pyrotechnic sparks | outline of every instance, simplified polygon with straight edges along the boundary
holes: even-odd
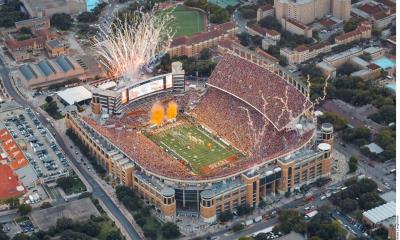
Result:
[[[125,77],[128,81],[132,81],[136,80],[142,67],[146,64],[159,53],[164,53],[172,40],[174,33],[171,27],[171,23],[174,18],[171,14],[167,13],[163,14],[155,14],[153,11],[148,13],[139,13],[128,15],[121,20],[117,19],[111,24],[111,28],[101,27],[98,36],[94,38],[94,49],[99,54],[101,63],[107,68],[111,75],[117,77],[121,76]]]
[[[320,101],[326,100],[325,99],[327,95],[328,79],[329,81],[330,76],[330,74],[325,80],[323,90],[323,95],[322,97],[320,96],[317,98],[316,99],[313,104],[314,104],[314,106],[320,103]]]
[[[262,141],[268,128],[269,121],[265,118],[262,118],[263,123],[262,127],[258,129],[255,125],[251,116],[249,109],[248,109],[244,107],[238,107],[241,109],[245,111],[247,115],[249,130],[249,134],[253,135],[252,136],[253,142],[253,148],[251,152],[252,156],[258,156],[262,151]],[[261,95],[263,102],[263,110],[265,113],[268,103],[263,94],[261,94]]]

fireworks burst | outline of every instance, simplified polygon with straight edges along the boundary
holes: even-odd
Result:
[[[141,68],[159,53],[164,53],[168,47],[174,34],[173,28],[170,26],[174,18],[170,13],[156,14],[152,11],[147,13],[138,13],[126,15],[122,20],[118,18],[112,23],[110,28],[106,27],[101,27],[98,36],[94,38],[94,43],[93,47],[100,57],[100,62],[105,66],[112,76],[116,77],[123,76],[129,81],[134,81],[139,75]]]

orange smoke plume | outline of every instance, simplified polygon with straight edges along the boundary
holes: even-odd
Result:
[[[158,102],[152,106],[151,113],[151,117],[150,122],[155,125],[160,126],[163,121],[164,117],[164,109],[162,105]]]
[[[172,101],[170,101],[169,103],[168,101],[167,112],[167,119],[175,119],[177,115],[178,110],[178,106],[176,102]]]

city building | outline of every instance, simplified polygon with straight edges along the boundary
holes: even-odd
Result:
[[[28,28],[33,30],[44,29],[49,29],[50,27],[50,21],[49,17],[48,17],[44,16],[46,17],[41,17],[33,18],[16,22],[15,21],[15,26],[17,30],[19,30],[24,27],[24,28]]]
[[[0,165],[0,183],[1,181],[0,188],[0,202],[13,198],[17,198],[23,195],[26,191],[26,189],[22,186],[18,177],[13,171],[9,165]]]
[[[367,211],[363,212],[363,220],[369,225],[373,227],[376,227],[381,226],[387,230],[388,232],[388,239],[396,239],[396,204],[394,201],[391,201],[374,208]]]
[[[87,11],[86,0],[21,0],[24,10],[33,18],[46,16],[50,17],[54,14],[61,13],[71,14],[72,15]]]
[[[185,55],[189,57],[195,56],[199,54],[202,49],[208,48],[215,47],[222,41],[229,39],[235,39],[238,28],[233,22],[228,22],[215,26],[211,31],[199,33],[192,36],[184,36],[175,38],[171,43],[168,52],[171,56],[171,57]]]
[[[122,113],[122,109],[128,104],[133,101],[138,101],[152,95],[162,94],[166,92],[172,92],[179,93],[184,91],[185,87],[184,71],[180,62],[172,62],[172,72],[170,73],[142,79],[127,85],[120,85],[113,81],[103,82],[89,87],[89,89],[92,93],[92,98],[91,105],[93,113],[98,114],[120,115]]]
[[[351,4],[351,0],[274,0],[275,16],[278,21],[282,23],[284,17],[294,19],[303,24],[308,24],[313,22],[317,19],[323,18],[328,15],[332,15],[342,20],[347,20],[350,18]]]
[[[29,63],[21,65],[13,74],[13,78],[16,82],[20,82],[26,87],[30,89],[35,89],[39,88],[44,89],[56,84],[61,84],[70,80],[71,79],[76,78],[78,79],[84,77],[85,72],[81,65],[77,61],[72,58],[68,56],[62,55],[54,59],[48,59],[42,60],[36,64]]]
[[[267,4],[263,6],[262,6],[257,9],[257,22],[258,22],[262,19],[268,16],[274,16],[274,9],[272,5],[268,4]]]
[[[331,51],[332,46],[326,43],[319,43],[312,45],[308,46],[304,45],[301,45],[297,47],[292,50],[288,48],[284,48],[280,49],[280,54],[285,57],[288,61],[289,64],[294,65],[300,63],[302,63],[313,58],[314,58],[320,54],[327,53]]]
[[[335,37],[335,43],[340,45],[342,44],[346,44],[355,41],[363,39],[368,39],[372,37],[372,26],[369,22],[365,21],[361,23],[360,23],[355,30],[345,33]]]
[[[282,26],[283,29],[295,34],[304,36],[310,38],[312,37],[312,28],[308,26],[293,18],[285,17],[283,17],[281,22]]]
[[[92,98],[92,94],[88,89],[83,86],[78,86],[76,87],[68,88],[64,90],[58,91],[57,94],[59,98],[66,106],[70,105],[74,105],[75,103],[79,104],[84,103],[89,103]]]
[[[25,34],[20,34],[19,32],[9,33],[6,37],[5,44],[7,49],[15,60],[16,61],[22,61],[30,59],[35,55],[39,54],[41,50],[43,50],[45,46],[46,41],[53,39],[55,37],[46,29],[39,29],[34,31],[32,35],[27,38]]]
[[[48,56],[52,58],[57,57],[61,55],[66,55],[68,52],[68,50],[63,43],[62,45],[61,42],[59,40],[55,39],[51,40],[50,40],[45,43],[45,47],[47,51]]]
[[[395,1],[389,0],[364,0],[357,3],[353,4],[351,12],[354,15],[373,22],[374,27],[378,29],[382,29],[387,27],[391,24],[395,22],[396,12],[396,5]]]
[[[363,49],[359,47],[354,47],[352,48],[347,50],[333,55],[329,56],[323,58],[323,62],[324,62],[336,68],[340,66],[351,59],[352,58],[356,56],[359,56],[363,54]]]
[[[254,63],[264,67],[265,68],[272,72],[276,73],[278,70],[277,65],[278,67],[279,61],[279,60],[273,56],[262,50],[258,48],[254,51],[249,50],[248,48],[240,44],[239,42],[231,40],[225,40],[218,44],[217,51],[222,54],[229,53],[234,53]]]
[[[174,220],[177,212],[187,211],[208,223],[215,222],[219,214],[225,211],[233,211],[240,206],[256,207],[264,196],[280,193],[291,192],[322,177],[329,176],[333,142],[333,128],[331,124],[323,123],[321,129],[317,129],[312,103],[306,97],[306,89],[295,81],[282,78],[259,65],[231,53],[227,53],[218,64],[207,82],[206,93],[191,102],[183,93],[165,92],[157,95],[151,94],[137,100],[133,99],[122,111],[124,115],[117,117],[99,118],[74,112],[66,114],[65,125],[76,134],[105,168],[112,179],[121,184],[133,187],[138,194],[162,213],[165,220]],[[202,126],[203,131],[213,135],[242,152],[257,151],[257,158],[251,158],[252,154],[222,160],[200,168],[184,163],[190,159],[178,161],[171,151],[166,151],[146,136],[145,131],[152,131],[152,135],[185,123],[186,119]],[[178,102],[181,114],[175,123],[168,123],[164,126],[149,129],[148,116],[154,103],[166,104],[171,101]],[[262,134],[262,144],[256,148],[245,127],[249,117],[243,109],[248,109],[251,118],[257,119],[255,128],[263,128],[262,122],[266,122],[266,129]],[[291,113],[279,115],[283,106],[276,97],[285,95],[285,91],[289,91],[286,105]],[[260,96],[258,91],[266,95]]]

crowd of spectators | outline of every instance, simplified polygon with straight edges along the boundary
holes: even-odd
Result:
[[[215,68],[208,81],[208,84],[215,86],[239,97],[252,105],[265,115],[273,124],[280,131],[295,118],[303,113],[307,109],[313,105],[307,98],[293,86],[288,83],[279,76],[258,65],[240,57],[227,53]]]
[[[310,140],[312,136],[312,130],[301,135],[293,130],[285,130],[279,131],[264,117],[250,106],[229,94],[214,88],[209,88],[197,106],[189,114],[196,118],[198,122],[211,129],[214,133],[245,153],[246,157],[237,161],[231,162],[218,168],[213,169],[206,173],[196,174],[184,164],[173,157],[141,133],[140,128],[148,123],[148,114],[141,114],[149,111],[154,102],[158,101],[163,102],[172,100],[171,96],[163,98],[151,98],[147,101],[140,104],[135,104],[126,109],[126,114],[122,117],[111,117],[104,126],[84,117],[84,120],[121,149],[132,159],[136,161],[141,167],[161,176],[177,179],[190,179],[194,180],[207,179],[232,175],[239,171],[246,170],[267,160],[272,159],[292,150],[300,147]],[[174,101],[190,105],[187,97],[173,98]],[[254,145],[256,137],[259,145]],[[252,121],[253,127],[249,126]]]

